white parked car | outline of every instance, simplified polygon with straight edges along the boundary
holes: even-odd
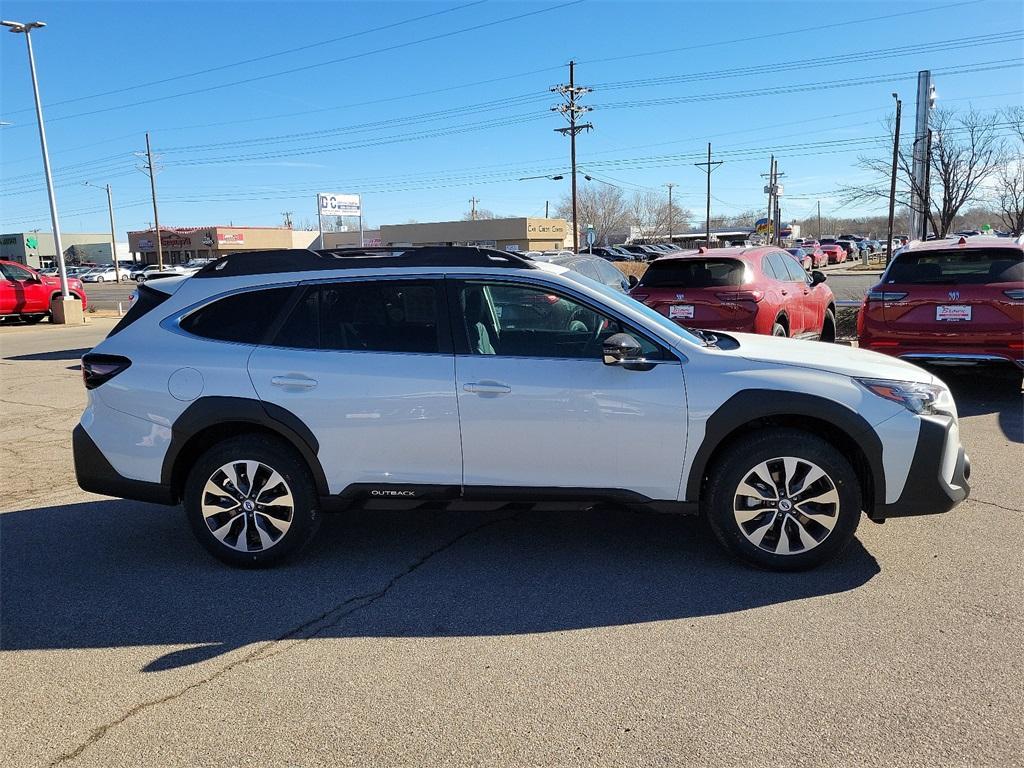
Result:
[[[128,281],[130,278],[130,273],[125,269],[117,270],[112,266],[96,267],[80,277],[85,282],[95,283],[110,282],[117,282],[119,277],[121,281]]]
[[[267,566],[295,553],[314,533],[322,512],[383,499],[409,504],[464,500],[613,502],[704,515],[720,542],[737,556],[762,567],[789,570],[811,567],[835,556],[852,538],[863,512],[872,520],[946,512],[968,495],[969,462],[960,443],[956,408],[948,387],[930,373],[897,358],[854,349],[775,337],[689,331],[622,293],[560,267],[485,248],[427,247],[335,254],[300,250],[232,254],[187,277],[145,282],[129,312],[81,363],[89,400],[73,438],[77,482],[86,491],[172,505],[181,503],[200,543],[227,564]]]

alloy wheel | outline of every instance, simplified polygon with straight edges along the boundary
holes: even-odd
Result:
[[[830,535],[838,522],[840,502],[838,490],[830,476],[816,464],[805,459],[788,456],[770,459],[755,466],[746,473],[735,491],[733,509],[737,525],[748,541],[766,552],[782,555],[800,554],[814,549]]]
[[[257,552],[269,549],[277,544],[285,537],[293,520],[295,504],[291,490],[281,474],[265,463],[253,460],[238,460],[223,465],[211,474],[203,489],[201,507],[203,518],[212,535],[225,546],[241,552]]]

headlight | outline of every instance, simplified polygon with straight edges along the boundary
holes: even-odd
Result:
[[[856,382],[875,395],[902,405],[913,413],[925,415],[936,414],[956,415],[955,406],[950,392],[945,386],[912,382],[865,378],[855,378]]]

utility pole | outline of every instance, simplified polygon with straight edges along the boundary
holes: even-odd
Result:
[[[159,269],[163,271],[163,258],[161,236],[158,214],[157,197],[155,182],[156,169],[154,165],[149,132],[146,132],[146,164],[145,169],[150,178],[155,230],[155,240],[157,255],[157,264]]]
[[[549,218],[549,201],[545,200],[545,218]]]
[[[922,211],[921,215],[922,231],[921,240],[927,240],[928,226],[928,217],[930,202],[929,196],[930,192],[930,172],[933,131],[929,128],[927,132],[925,158],[924,181],[921,195],[922,201]]]
[[[673,240],[673,212],[672,191],[676,184],[671,182],[665,184],[668,190],[668,243],[671,244]]]
[[[896,100],[896,108],[890,188],[887,235],[886,256],[886,265],[891,261],[893,236],[895,203],[901,122],[901,113],[902,103],[895,91],[892,95]]]
[[[479,200],[473,196],[469,201],[471,205],[471,220],[476,220],[476,205]]]
[[[116,247],[116,236],[115,229],[111,187],[108,183],[105,187],[108,203],[111,237],[111,251],[116,281],[120,284],[120,270]],[[85,180],[84,185],[100,189],[97,185]]]
[[[288,229],[292,229],[292,222],[291,217],[293,212],[289,211],[286,212],[282,212],[283,219],[284,221],[283,226]]]
[[[572,217],[573,237],[573,251],[579,253],[578,236],[577,189],[576,137],[581,131],[594,129],[591,123],[578,124],[577,119],[582,115],[592,110],[592,107],[580,106],[577,102],[578,98],[593,90],[586,87],[576,87],[574,79],[574,61],[570,60],[569,65],[569,85],[560,85],[550,88],[551,92],[559,93],[565,99],[564,103],[550,108],[566,116],[570,126],[554,129],[563,135],[569,135],[570,139]]]
[[[775,163],[774,155],[770,156],[770,165],[768,174],[761,174],[761,177],[767,180],[764,191],[767,195],[767,204],[765,242],[766,244],[770,243],[770,236],[772,231],[774,218],[773,213],[773,195],[774,185]]]
[[[916,116],[911,188],[910,221],[909,230],[912,236],[923,229],[918,217],[925,217],[928,211],[921,203],[924,193],[926,161],[924,148],[930,121],[930,112],[935,107],[936,93],[932,80],[930,70],[923,70],[918,73]]]
[[[723,164],[723,161],[712,162],[712,145],[709,141],[707,152],[707,161],[703,163],[695,163],[695,167],[704,168],[707,176],[706,195],[706,248],[711,249],[711,229],[710,225],[711,211],[711,174],[715,169]]]
[[[821,240],[820,239],[822,235],[821,218],[821,214],[820,199],[817,202],[817,239]],[[891,231],[891,224],[890,229]]]

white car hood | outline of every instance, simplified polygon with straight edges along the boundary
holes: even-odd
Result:
[[[926,383],[933,383],[936,379],[931,374],[915,365],[891,356],[836,344],[741,333],[729,334],[739,342],[740,347],[732,353],[752,361],[774,363],[825,371],[853,377],[866,377]]]

